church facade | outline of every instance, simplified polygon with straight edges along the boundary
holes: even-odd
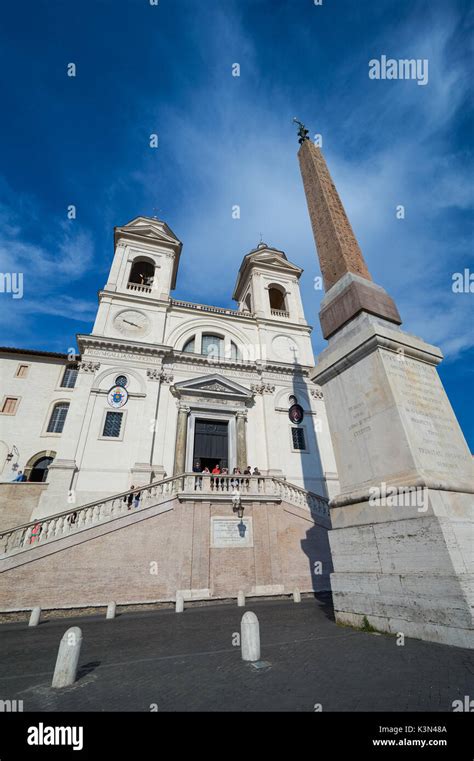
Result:
[[[311,331],[304,314],[299,287],[302,270],[288,260],[283,252],[261,243],[242,259],[233,294],[236,310],[176,300],[171,295],[177,281],[182,245],[167,224],[154,218],[140,217],[115,230],[113,260],[106,286],[99,293],[99,305],[92,333],[77,336],[80,355],[1,348],[0,353],[2,388],[0,423],[0,478],[4,485],[24,476],[7,490],[2,510],[0,529],[42,518],[122,492],[205,467],[233,469],[257,468],[263,476],[274,476],[329,499],[338,493],[337,475],[322,390],[309,379],[315,363],[310,338]],[[35,387],[34,399],[26,389]]]

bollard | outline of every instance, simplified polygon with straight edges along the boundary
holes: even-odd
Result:
[[[238,607],[244,607],[245,605],[245,595],[243,591],[241,590],[239,590],[237,599],[237,603]]]
[[[260,640],[259,623],[256,615],[252,612],[248,611],[243,616],[241,622],[241,650],[242,660],[253,662],[260,660]]]
[[[176,596],[176,604],[175,611],[176,613],[180,613],[184,611],[184,599],[183,594],[179,591],[177,591]]]
[[[297,589],[295,589],[293,593],[293,601],[296,603],[300,603],[301,601],[301,594],[299,590]]]
[[[58,653],[52,683],[52,688],[60,688],[72,685],[76,679],[77,668],[82,644],[82,630],[78,627],[71,627],[66,631],[61,640]]]
[[[114,619],[116,615],[116,603],[111,601],[108,605],[106,615],[106,619]]]
[[[41,615],[41,609],[40,607],[36,607],[32,609],[29,621],[29,626],[36,626],[39,624]]]

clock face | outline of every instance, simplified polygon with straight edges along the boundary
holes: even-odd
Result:
[[[129,337],[141,337],[149,333],[150,325],[148,317],[142,312],[135,310],[126,310],[117,314],[114,319],[114,327],[120,332]]]
[[[273,338],[272,345],[273,349],[278,357],[285,362],[294,363],[298,363],[299,347],[295,340],[288,336],[280,335]]]

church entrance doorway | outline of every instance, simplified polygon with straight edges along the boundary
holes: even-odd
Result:
[[[228,466],[228,459],[229,455],[228,450],[228,421],[196,419],[195,425],[193,463],[200,459],[202,470],[207,466],[211,472],[217,463],[221,469]]]

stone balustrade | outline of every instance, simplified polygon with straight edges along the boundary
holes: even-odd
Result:
[[[0,535],[0,557],[4,557],[94,526],[109,520],[115,519],[137,510],[141,510],[166,501],[174,496],[195,499],[227,496],[230,500],[237,490],[242,501],[265,497],[270,499],[276,497],[281,500],[310,511],[312,515],[329,518],[328,500],[274,476],[185,474],[165,479],[134,490],[133,499],[129,501],[130,490],[98,501],[81,506],[4,531]]]
[[[127,285],[127,289],[133,291],[143,293],[151,293],[152,291],[152,287],[144,284],[133,283],[129,282]]]

